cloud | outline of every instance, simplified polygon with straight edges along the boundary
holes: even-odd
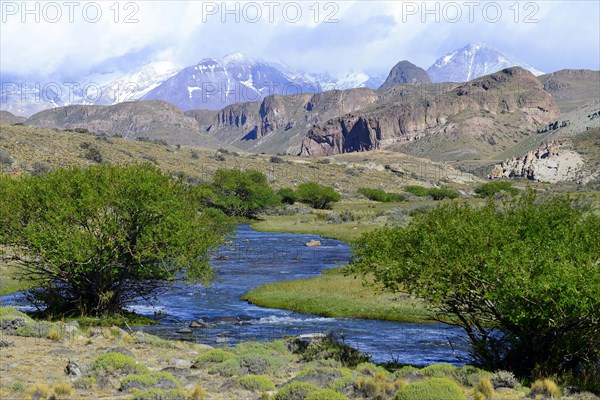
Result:
[[[219,57],[238,50],[254,57],[282,61],[298,69],[334,73],[355,70],[365,70],[384,74],[400,60],[407,59],[426,69],[437,57],[471,42],[484,41],[541,70],[551,71],[563,68],[583,68],[600,69],[600,11],[598,2],[582,1],[482,1],[470,10],[464,1],[317,1],[313,2],[287,1],[263,2],[157,1],[79,2],[72,15],[73,23],[63,2],[27,2],[28,13],[23,13],[22,2],[0,0],[1,22],[0,29],[0,68],[3,74],[45,77],[68,77],[135,67],[154,60],[169,60],[182,65],[191,65],[206,57]],[[48,21],[54,17],[48,3],[59,4],[62,19],[55,23]],[[101,16],[93,23],[95,5],[101,8]],[[501,18],[495,19],[496,5],[500,6]]]

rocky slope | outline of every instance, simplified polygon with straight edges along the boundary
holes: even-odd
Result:
[[[303,141],[300,154],[318,156],[379,149],[392,144],[420,143],[425,146],[407,148],[411,154],[430,156],[438,160],[455,159],[456,155],[452,150],[444,147],[449,142],[459,143],[462,149],[465,141],[476,141],[477,145],[468,156],[473,157],[498,151],[498,141],[504,141],[503,134],[518,129],[526,134],[558,118],[560,113],[553,98],[543,90],[541,83],[528,71],[515,67],[456,86],[445,86],[429,87],[418,93],[397,93],[393,96],[385,96],[375,105],[368,109],[346,114],[313,127]]]
[[[380,86],[383,88],[396,84],[427,84],[432,82],[425,70],[415,65],[408,61],[405,60],[400,62],[393,67],[384,83]]]
[[[544,89],[554,97],[562,113],[571,111],[584,104],[596,100],[600,100],[600,71],[566,69],[537,77],[542,82]]]
[[[119,135],[127,139],[144,139],[162,141],[174,144],[192,144],[212,148],[217,148],[221,145],[215,140],[201,133],[196,120],[185,116],[176,106],[162,101],[150,101],[146,102],[126,102],[110,106],[74,105],[46,110],[35,114],[24,123],[30,126],[65,129],[86,129],[91,132],[112,135]]]

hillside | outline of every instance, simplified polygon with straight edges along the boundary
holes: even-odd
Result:
[[[253,169],[265,173],[274,187],[294,187],[300,183],[312,181],[334,186],[344,195],[355,195],[358,188],[363,187],[379,188],[390,191],[397,191],[404,185],[413,184],[419,180],[453,182],[459,185],[478,179],[441,164],[401,154],[381,152],[365,161],[363,156],[344,155],[330,158],[326,161],[292,156],[280,157],[234,152],[223,149],[218,151],[204,149],[194,146],[158,144],[142,141],[133,141],[122,138],[32,127],[0,124],[0,152],[1,158],[0,171],[13,174],[28,173],[38,173],[61,167],[81,167],[94,164],[100,161],[114,164],[153,163],[165,171],[195,179],[209,180],[216,169]]]
[[[555,99],[562,113],[571,111],[591,101],[600,100],[600,71],[566,69],[537,77],[542,83],[545,90],[551,94]]]

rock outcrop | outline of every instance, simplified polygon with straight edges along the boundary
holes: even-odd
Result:
[[[510,159],[503,162],[501,164],[495,165],[488,177],[489,179],[506,178],[525,178],[536,181],[554,183],[562,181],[571,181],[575,180],[584,163],[582,157],[576,152],[563,148],[564,142],[554,140],[541,146],[535,151],[530,151],[523,157]]]
[[[417,93],[405,97],[401,95],[384,102],[378,103],[376,108],[348,114],[328,121],[311,129],[303,140],[301,154],[308,156],[319,156],[377,149],[392,143],[404,143],[437,133],[440,141],[446,140],[448,135],[454,133],[468,135],[473,133],[461,131],[473,118],[488,119],[502,118],[502,114],[514,114],[520,128],[535,132],[538,126],[547,124],[558,119],[560,113],[553,98],[543,90],[542,86],[532,73],[517,67],[513,67],[457,86],[442,93]]]
[[[386,80],[381,86],[380,88],[385,88],[397,84],[430,84],[431,80],[426,71],[406,60],[405,61],[401,61],[392,68]]]

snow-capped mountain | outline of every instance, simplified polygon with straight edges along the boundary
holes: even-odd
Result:
[[[139,69],[125,74],[121,76],[117,79],[101,86],[101,94],[99,99],[95,99],[94,96],[88,96],[80,101],[84,104],[103,104],[110,105],[140,98],[180,71],[181,67],[169,61],[157,61],[145,65]]]
[[[362,71],[352,71],[334,76],[324,73],[319,74],[309,73],[305,73],[304,76],[308,79],[315,82],[324,90],[344,90],[356,88],[365,87],[373,89],[377,89],[385,80],[386,76],[382,75],[369,75]]]
[[[484,43],[471,44],[440,57],[434,64],[427,69],[427,72],[433,82],[464,82],[499,71],[505,68],[513,66],[519,66],[530,71],[535,75],[542,75],[542,72],[511,57],[505,54],[493,47]]]
[[[195,109],[221,109],[228,105],[239,102],[258,101],[271,94],[287,95],[301,93],[316,93],[322,90],[315,81],[307,79],[304,75],[296,73],[283,64],[269,62],[249,57],[241,53],[234,53],[220,59],[208,58],[201,61],[196,65],[185,68],[175,75],[147,93],[141,99],[146,100],[159,99],[174,104],[184,111]]]

